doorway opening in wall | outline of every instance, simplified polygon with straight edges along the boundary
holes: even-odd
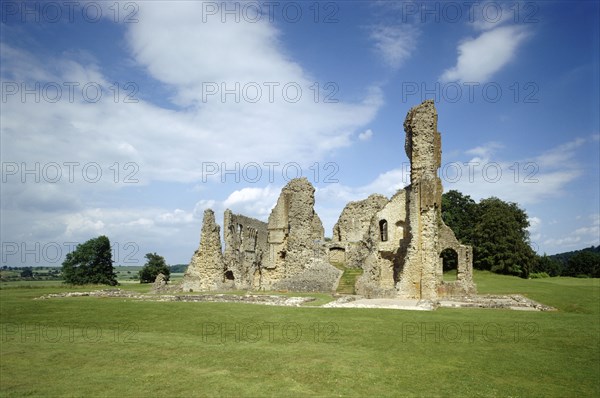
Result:
[[[458,258],[458,254],[454,249],[450,248],[445,248],[440,254],[440,260],[442,268],[444,281],[455,281],[457,278]]]
[[[233,272],[230,270],[225,272],[224,276],[226,280],[230,280],[233,281],[235,279],[234,276]]]

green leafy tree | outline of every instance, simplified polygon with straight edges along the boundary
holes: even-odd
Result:
[[[477,222],[478,216],[478,204],[469,196],[463,194],[456,190],[452,190],[442,195],[442,217],[445,224],[453,230],[458,240],[464,244],[472,244],[474,228]]]
[[[118,284],[114,270],[110,242],[107,236],[100,236],[78,245],[73,252],[68,253],[62,265],[62,273],[66,283],[77,284],[107,284],[113,286]]]
[[[562,271],[562,266],[561,262],[555,259],[544,254],[543,256],[538,256],[532,268],[531,272],[539,273],[544,272],[551,276],[559,276]]]
[[[527,277],[536,266],[543,268],[556,266],[555,262],[549,263],[545,260],[538,264],[538,257],[530,247],[527,229],[529,225],[527,214],[515,203],[508,203],[494,197],[483,200],[477,203],[467,195],[452,190],[442,195],[442,217],[444,221],[454,232],[457,238],[461,243],[473,246],[474,267],[495,272],[522,276]],[[454,260],[446,253],[442,253],[445,269],[453,266]],[[559,271],[553,270],[552,274],[556,275]],[[541,270],[536,272],[550,272]]]
[[[147,253],[145,257],[147,261],[143,268],[139,272],[140,279],[140,283],[151,283],[155,280],[157,275],[161,273],[166,276],[166,280],[169,280],[170,274],[170,270],[166,263],[165,258],[155,253]]]
[[[478,219],[473,231],[474,265],[477,268],[505,274],[519,275],[527,278],[537,256],[529,244],[529,234],[527,230],[529,223],[526,212],[515,203],[507,203],[495,197],[481,200],[478,206]]]
[[[590,251],[580,251],[571,257],[570,257],[567,263],[565,270],[563,271],[563,275],[568,276],[581,276],[600,277],[600,254]]]
[[[31,267],[26,267],[21,271],[20,276],[23,278],[33,278],[34,275]]]

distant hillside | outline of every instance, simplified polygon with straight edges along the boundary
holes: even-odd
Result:
[[[188,264],[177,264],[169,267],[171,273],[183,273],[186,271]]]
[[[550,276],[559,276],[594,277],[600,277],[600,247],[591,246],[591,247],[579,250],[561,253],[549,256],[544,255],[538,258],[533,271],[536,273],[547,274]]]
[[[559,261],[565,267],[567,263],[570,258],[577,254],[581,252],[592,252],[600,254],[600,246],[591,246],[591,247],[573,251],[561,253],[556,254],[548,256],[550,258]]]

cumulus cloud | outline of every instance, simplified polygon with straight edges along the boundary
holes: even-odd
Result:
[[[3,44],[3,79],[16,77],[27,82],[77,82],[81,86],[93,81],[104,90],[98,102],[83,101],[79,88],[74,102],[68,101],[65,86],[61,101],[22,101],[19,95],[9,96],[3,107],[3,144],[11,147],[10,157],[21,160],[82,161],[92,159],[107,168],[115,162],[134,162],[139,165],[142,182],[154,180],[188,182],[201,178],[201,164],[208,161],[249,162],[293,160],[307,165],[335,149],[350,145],[352,135],[373,119],[382,102],[382,92],[375,85],[365,92],[361,102],[316,103],[310,87],[319,80],[289,57],[280,41],[278,29],[267,21],[224,24],[217,18],[211,18],[205,23],[197,23],[202,13],[202,4],[194,2],[144,2],[139,4],[138,23],[126,24],[126,41],[131,57],[148,75],[134,83],[137,94],[132,98],[137,102],[124,102],[131,91],[122,88],[117,102],[111,89],[113,79],[95,63],[62,54],[41,58],[25,49]],[[162,107],[143,99],[151,96],[151,87],[143,82],[164,86],[174,107]],[[61,151],[55,151],[57,139],[61,145]],[[234,94],[223,94],[225,90],[233,90]],[[42,145],[31,146],[32,140]]]
[[[274,187],[269,185],[263,188],[253,187],[248,187],[232,192],[223,203],[224,207],[229,209],[236,213],[241,213],[253,217],[264,220],[268,217],[278,198],[282,187]]]
[[[317,101],[311,88],[318,81],[323,88],[325,83],[291,57],[282,42],[276,25],[264,18],[257,22],[222,23],[218,16],[202,22],[203,3],[197,2],[156,2],[137,2],[137,23],[122,24],[124,55],[127,67],[116,77],[114,59],[97,59],[78,50],[43,54],[16,45],[14,41],[1,43],[1,82],[25,81],[29,89],[35,85],[56,84],[62,87],[62,97],[55,102],[46,99],[22,101],[20,94],[9,95],[2,104],[2,160],[31,168],[38,164],[77,164],[72,182],[67,174],[68,166],[62,166],[62,180],[56,183],[21,183],[20,175],[10,176],[2,191],[2,236],[9,240],[39,240],[53,232],[56,240],[73,239],[84,241],[101,232],[121,240],[133,235],[146,245],[175,241],[169,249],[175,252],[191,236],[195,246],[203,209],[210,207],[221,212],[225,206],[258,217],[266,217],[278,194],[279,188],[240,189],[223,201],[203,184],[202,195],[192,209],[156,205],[131,208],[131,191],[154,183],[204,184],[201,165],[212,162],[230,167],[237,163],[296,162],[304,167],[322,159],[332,151],[349,145],[373,118],[383,103],[382,91],[377,86],[367,87],[362,96],[351,103],[340,98],[336,104]],[[84,97],[82,89],[89,82],[101,88],[97,102]],[[96,182],[82,171],[85,164],[98,164],[102,174]],[[76,82],[73,101],[62,82]],[[114,81],[120,79],[120,90],[115,100]],[[235,90],[234,94],[222,95],[224,89]],[[129,79],[133,84],[128,90],[123,86]],[[120,198],[127,200],[126,204],[114,204]]]
[[[455,66],[444,71],[440,78],[441,81],[446,82],[456,81],[465,82],[477,82],[481,83],[489,81],[493,75],[513,60],[519,47],[529,35],[528,31],[521,26],[503,26],[493,29],[485,31],[475,38],[464,39],[458,46],[458,58]]]
[[[172,212],[167,212],[159,214],[156,218],[156,224],[159,225],[163,224],[166,225],[175,225],[192,223],[196,221],[192,212],[187,212],[181,209],[176,209]]]

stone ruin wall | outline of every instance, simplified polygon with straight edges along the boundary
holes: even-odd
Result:
[[[268,235],[267,223],[248,217],[241,215],[232,213],[228,208],[224,214],[224,240],[225,244],[224,259],[226,269],[225,273],[226,279],[231,286],[240,289],[258,289],[261,285],[261,265],[263,260],[263,256],[268,252],[267,235]]]
[[[323,259],[319,243],[324,240],[324,232],[321,220],[314,210],[314,188],[306,178],[298,178],[290,181],[283,189],[275,207],[270,214],[268,223],[269,239],[269,253],[266,263],[267,272],[263,274],[264,288],[268,290],[320,291],[334,291],[341,276],[341,272]]]
[[[385,196],[378,194],[373,194],[364,200],[351,202],[346,205],[333,229],[333,236],[332,243],[328,245],[329,251],[329,262],[343,263],[344,267],[353,268],[362,268],[364,260],[368,255],[370,249],[366,244],[370,226],[371,220],[375,214],[385,206],[388,200]]]
[[[370,249],[363,263],[363,273],[356,282],[355,288],[357,293],[366,297],[393,297],[397,296],[396,283],[399,271],[403,265],[408,231],[406,223],[407,216],[406,203],[406,190],[399,190],[385,205],[382,209],[375,214],[370,221],[367,240]]]
[[[411,163],[411,184],[408,190],[408,224],[410,240],[408,244],[404,266],[399,276],[398,287],[399,296],[403,298],[435,299],[442,295],[459,293],[468,294],[476,291],[472,279],[472,263],[471,248],[460,244],[450,229],[444,224],[441,214],[442,184],[437,172],[441,164],[441,136],[437,129],[437,113],[433,101],[428,100],[410,110],[404,124],[406,135],[405,149]],[[448,247],[453,249],[458,253],[459,277],[455,283],[443,283],[441,251]]]
[[[220,227],[216,224],[213,210],[207,209],[204,212],[200,243],[199,248],[196,250],[186,271],[182,283],[181,288],[184,292],[195,291],[208,291],[221,290],[225,288],[224,280],[225,264],[223,260],[220,233]]]
[[[372,194],[365,200],[349,202],[344,208],[337,222],[333,228],[333,240],[339,242],[357,242],[363,240],[365,236],[368,232],[372,217],[375,213],[383,208],[388,203],[388,198],[379,194]]]
[[[404,124],[406,135],[405,149],[411,163],[411,185],[397,192],[389,201],[385,196],[375,194],[362,201],[350,202],[344,209],[333,231],[333,241],[324,245],[323,224],[314,210],[314,187],[304,178],[291,180],[283,189],[266,223],[226,210],[224,222],[225,253],[221,252],[219,226],[215,223],[213,210],[205,210],[200,247],[193,257],[182,284],[183,291],[232,289],[311,291],[332,292],[336,288],[342,273],[329,262],[343,263],[346,267],[361,267],[364,271],[355,284],[357,293],[367,297],[394,297],[432,300],[442,296],[475,294],[475,286],[472,280],[472,248],[459,243],[451,229],[444,224],[441,215],[442,183],[437,173],[441,163],[441,137],[437,129],[437,114],[433,102],[429,100],[410,110]],[[445,249],[455,250],[458,259],[457,280],[453,282],[443,282],[441,253]]]
[[[284,290],[330,292],[335,290],[342,272],[324,260],[324,251],[321,246],[324,239],[324,230],[320,219],[314,210],[314,188],[306,178],[292,179],[283,189],[267,223],[226,210],[224,217],[224,234],[225,250],[222,254],[219,227],[215,222],[213,210],[205,210],[200,246],[193,256],[181,286],[184,291],[196,291],[238,289],[265,290]]]

